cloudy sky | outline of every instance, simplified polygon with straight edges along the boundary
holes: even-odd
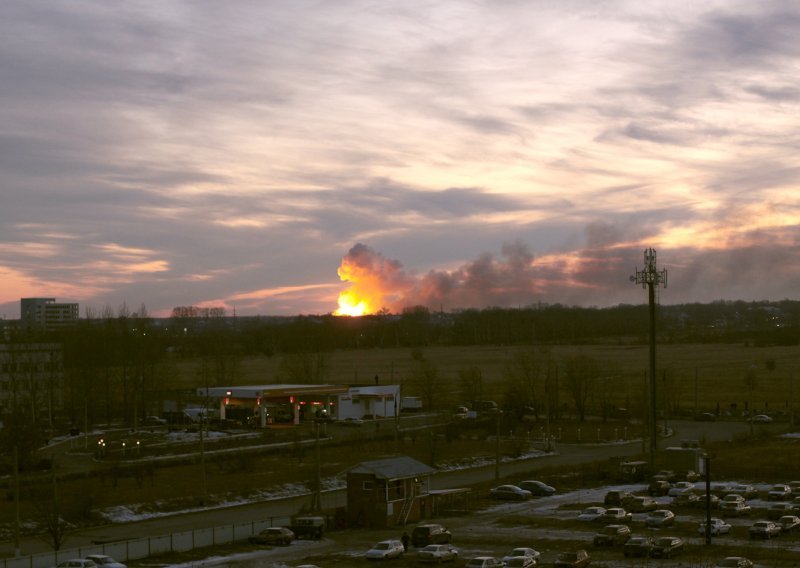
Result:
[[[223,306],[239,314],[330,313],[344,290],[373,294],[371,309],[424,303],[438,309],[555,302],[598,306],[646,302],[646,292],[628,281],[651,246],[670,275],[661,303],[800,298],[800,3],[793,1],[435,0],[69,1],[4,0],[0,5],[0,317],[18,318],[20,297],[47,296],[93,308],[146,305],[151,314],[166,315],[177,305]]]

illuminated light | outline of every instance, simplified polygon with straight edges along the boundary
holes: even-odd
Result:
[[[323,405],[322,404],[322,403],[318,401],[314,401],[313,400],[312,405],[317,406]]]
[[[352,290],[348,290],[341,293],[338,299],[339,308],[334,313],[334,315],[341,316],[345,316],[358,317],[370,312],[369,306],[366,300],[357,298],[355,294]]]
[[[232,394],[232,392],[230,391],[226,391],[226,395],[229,396],[233,395]]]
[[[306,405],[306,401],[302,401],[298,404],[302,405]]]
[[[227,405],[230,403],[230,399],[227,397],[226,396],[223,400],[224,404]]]
[[[295,402],[295,398],[294,396],[290,396],[289,398],[289,402],[293,404]]]

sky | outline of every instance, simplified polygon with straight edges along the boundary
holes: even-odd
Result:
[[[659,290],[660,303],[797,299],[800,292],[800,41],[800,3],[789,1],[419,0],[129,1],[4,0],[0,5],[0,318],[18,318],[21,297],[51,297],[81,304],[81,312],[145,306],[151,315],[167,316],[175,305],[221,306],[240,315],[326,314],[334,311],[343,292],[353,305],[365,299],[368,312],[424,305],[437,310],[557,303],[599,307],[647,302],[647,292],[629,280],[651,247],[669,278]]]

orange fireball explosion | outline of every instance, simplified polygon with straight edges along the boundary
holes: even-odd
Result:
[[[403,271],[399,262],[387,259],[366,245],[358,243],[343,258],[337,272],[342,281],[351,283],[349,288],[340,294],[338,300],[339,307],[333,314],[341,316],[359,316],[376,313],[384,307],[391,308],[398,298],[402,298],[409,285],[408,277]]]

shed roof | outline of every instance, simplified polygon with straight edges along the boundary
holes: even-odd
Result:
[[[409,478],[419,476],[425,476],[433,474],[436,470],[423,463],[406,456],[397,457],[363,462],[351,469],[350,472],[355,473],[368,473],[373,474],[376,478],[388,480]]]

